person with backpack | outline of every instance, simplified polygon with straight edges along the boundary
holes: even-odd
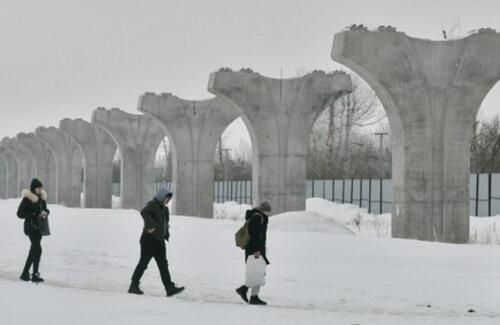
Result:
[[[40,277],[39,268],[42,252],[41,242],[42,236],[50,234],[48,230],[48,216],[50,212],[47,208],[47,194],[39,180],[35,178],[31,181],[30,189],[24,189],[21,194],[22,200],[18,208],[17,215],[20,219],[24,219],[24,234],[29,237],[31,244],[28,256],[23,270],[20,279],[24,281],[31,281],[35,283],[43,282],[45,280]],[[33,274],[29,273],[31,266],[33,266]]]
[[[266,305],[267,303],[259,298],[260,287],[264,284],[265,272],[265,267],[270,264],[266,252],[267,231],[271,206],[267,201],[263,201],[258,207],[246,212],[246,220],[245,224],[236,234],[236,238],[237,246],[245,249],[246,273],[246,283],[236,289],[236,293],[246,302],[252,305]],[[250,300],[247,296],[250,289]]]
[[[141,253],[139,262],[133,274],[128,292],[132,294],[142,295],[143,291],[140,288],[140,281],[151,259],[154,258],[159,269],[162,281],[166,291],[167,296],[170,297],[180,293],[184,290],[184,287],[176,287],[171,278],[168,267],[168,262],[166,256],[166,248],[165,241],[168,241],[170,237],[169,228],[169,210],[167,206],[174,194],[162,186],[157,192],[154,198],[146,204],[140,213],[144,221],[144,228],[140,239]]]

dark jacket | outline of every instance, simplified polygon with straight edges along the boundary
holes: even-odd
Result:
[[[153,200],[149,201],[140,213],[144,221],[143,236],[151,236],[159,240],[169,240],[169,211],[168,207],[164,206],[158,199],[154,198]],[[152,233],[148,233],[148,229],[155,229]]]
[[[21,195],[22,199],[17,212],[17,216],[22,219],[24,219],[24,233],[27,235],[40,233],[40,226],[38,217],[39,217],[42,211],[46,211],[48,215],[51,212],[47,209],[47,205],[46,201],[47,197],[46,191],[42,190],[42,194],[39,196],[34,193],[28,189],[23,190]]]
[[[252,255],[256,252],[260,252],[268,265],[269,261],[266,254],[266,246],[267,236],[268,222],[269,218],[266,214],[262,212],[257,209],[253,209],[246,212],[246,220],[248,220],[248,224],[250,236],[250,240],[245,250],[245,254],[246,258]]]

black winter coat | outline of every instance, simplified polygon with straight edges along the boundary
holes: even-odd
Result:
[[[155,198],[153,200],[149,201],[140,213],[144,221],[143,236],[151,236],[159,240],[169,240],[169,209],[160,202]],[[148,233],[148,229],[155,229],[152,233]]]
[[[260,252],[267,264],[270,264],[266,253],[266,249],[267,233],[269,217],[264,213],[257,209],[247,210],[246,216],[246,220],[248,220],[248,224],[250,236],[250,240],[245,250],[245,255],[246,259],[252,255],[256,252]]]
[[[18,208],[17,215],[19,218],[24,219],[24,231],[25,235],[35,234],[40,233],[40,226],[38,218],[42,211],[46,211],[48,215],[51,212],[47,209],[47,205],[46,201],[47,197],[46,191],[42,190],[42,194],[39,196],[32,192],[28,189],[22,190],[22,200]]]

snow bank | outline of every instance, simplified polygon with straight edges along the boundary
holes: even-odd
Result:
[[[308,211],[302,212],[289,212],[271,216],[269,224],[269,229],[280,231],[307,232],[319,232],[337,234],[351,235],[355,234],[344,226],[333,220],[325,217],[317,213]]]
[[[355,234],[368,236],[383,237],[391,237],[391,218],[390,214],[377,215],[368,213],[367,210],[351,204],[340,204],[319,198],[311,198],[306,201],[306,210],[315,212],[322,216],[333,220],[346,227]]]
[[[391,214],[385,214],[379,215],[367,213],[367,209],[351,204],[340,204],[319,198],[309,198],[306,204],[306,210],[316,212],[322,216],[332,219],[345,226],[356,234],[360,235],[382,237],[389,238],[391,235]],[[496,226],[500,221],[500,216],[488,217],[480,217],[470,216],[470,243],[477,244],[500,245],[500,229]]]
[[[281,231],[291,231],[326,232],[336,234],[347,234],[351,235],[354,233],[331,218],[327,218],[317,213],[309,211],[301,211],[299,212],[292,212],[284,213],[272,216],[269,225],[270,229]],[[236,202],[227,202],[223,203],[214,203],[214,219],[231,220],[243,222],[246,211],[252,208],[250,205],[241,205]]]
[[[250,205],[241,204],[231,201],[223,203],[214,203],[214,219],[237,220],[244,220],[246,211],[252,208]]]
[[[500,245],[500,228],[499,230],[496,223],[500,224],[500,215],[493,217],[471,217],[470,223],[470,242],[477,244]]]

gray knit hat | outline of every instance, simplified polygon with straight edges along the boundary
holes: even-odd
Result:
[[[169,191],[166,187],[160,187],[157,192],[155,196],[155,197],[158,201],[163,202],[166,198],[170,196],[171,198],[173,195],[173,193]]]
[[[261,202],[258,208],[260,210],[264,212],[270,212],[271,210],[271,206],[269,202],[268,201],[265,201]]]

